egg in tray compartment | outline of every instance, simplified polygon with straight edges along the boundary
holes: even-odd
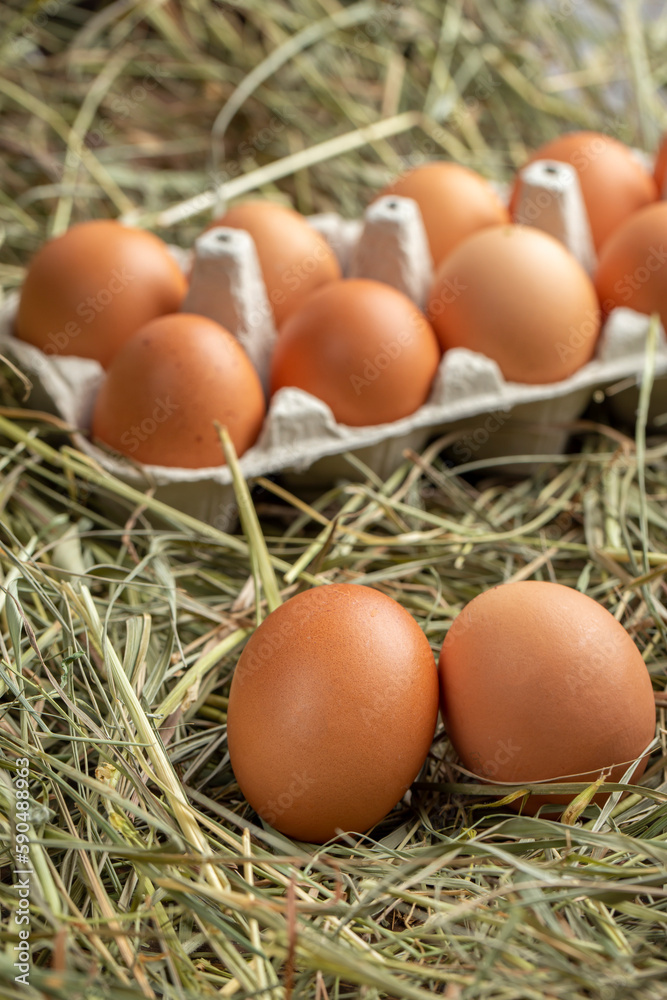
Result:
[[[36,386],[29,405],[55,411],[79,430],[78,445],[111,472],[138,488],[153,487],[157,497],[224,528],[234,517],[230,475],[210,428],[214,420],[226,425],[248,410],[248,428],[235,439],[246,476],[286,472],[306,487],[360,474],[345,456],[350,452],[382,478],[392,473],[407,448],[419,450],[433,437],[445,436],[451,464],[515,456],[546,456],[564,451],[572,422],[580,416],[596,389],[630,380],[643,370],[648,317],[615,301],[602,330],[593,280],[598,259],[576,166],[556,160],[536,160],[523,170],[511,202],[511,218],[486,181],[453,164],[430,164],[411,173],[452,174],[474,190],[480,205],[434,275],[433,230],[422,223],[429,198],[408,174],[370,204],[362,220],[344,220],[332,213],[305,220],[287,208],[255,200],[224,214],[197,239],[192,257],[172,281],[172,301],[145,304],[134,326],[134,339],[149,329],[154,363],[146,364],[143,384],[134,358],[113,374],[129,344],[116,344],[117,357],[76,357],[77,339],[54,340],[53,330],[66,319],[65,312],[50,321],[45,353],[25,332],[26,294],[41,283],[28,273],[17,321],[15,300],[7,302],[0,318],[0,350],[26,370]],[[207,321],[223,340],[232,333],[245,363],[233,374],[234,392],[227,392],[215,372],[227,362],[205,364],[206,351],[195,346]],[[79,304],[89,292],[92,254],[68,259],[64,277],[53,285],[62,296],[69,286]],[[140,232],[111,222],[82,224],[45,247],[35,261],[88,227],[106,225],[124,237]],[[208,425],[209,448],[198,449],[200,433],[192,422],[200,411]],[[617,232],[646,214],[661,215],[664,204],[637,210]],[[657,355],[657,374],[667,371],[667,351],[662,340]],[[122,290],[104,311],[108,320],[125,302]],[[142,233],[158,249],[162,271],[167,248],[155,237]],[[169,377],[157,378],[160,346]],[[109,419],[112,397],[118,398],[119,412]],[[194,447],[175,448],[179,435]],[[452,198],[452,230],[464,224],[455,217]],[[155,328],[173,329],[162,341]],[[655,411],[667,410],[656,392]],[[102,420],[99,398],[105,398],[106,418]]]

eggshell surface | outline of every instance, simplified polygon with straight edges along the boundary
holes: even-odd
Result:
[[[509,222],[509,213],[492,187],[482,176],[467,168],[452,162],[432,162],[415,168],[402,175],[384,189],[379,197],[391,195],[413,199],[419,207],[434,263],[436,268],[456,246],[475,231],[490,226]]]
[[[617,140],[599,133],[587,131],[575,131],[558,137],[538,148],[528,159],[528,164],[537,160],[553,160],[570,164],[576,169],[591,228],[595,248],[599,251],[611,234],[634,212],[657,199],[658,191],[654,179],[627,146]],[[511,201],[511,209],[516,205],[520,178],[517,178]]]
[[[246,230],[253,239],[275,322],[278,327],[298,308],[311,291],[342,276],[336,256],[322,235],[309,225],[299,213],[276,203],[255,200],[232,207],[206,228],[225,227]]]
[[[275,346],[271,370],[271,393],[287,386],[301,388],[327,403],[339,423],[354,426],[374,425],[394,421],[415,411],[427,400],[440,358],[440,350],[433,330],[421,311],[401,292],[380,282],[367,279],[351,279],[331,283],[311,294],[300,310],[292,315],[283,326]]]
[[[573,589],[551,582],[525,581],[497,586],[473,599],[457,617],[446,635],[439,661],[442,712],[447,732],[465,767],[483,778],[513,783],[561,780],[593,782],[603,770],[611,769],[610,781],[617,781],[650,742],[655,732],[656,715],[651,681],[642,657],[626,629],[604,608],[589,597]],[[528,810],[570,801],[573,796],[534,796],[529,797]],[[644,760],[633,773],[636,780],[645,768]]]
[[[229,332],[211,320],[191,314],[176,314],[155,320],[138,331],[113,360],[97,397],[92,422],[92,436],[141,463],[188,468],[224,465],[224,458],[214,421],[227,428],[239,456],[256,441],[265,413],[264,396],[258,376],[241,346]]]
[[[506,380],[524,383],[543,384],[560,381],[570,376],[593,356],[600,331],[600,311],[593,283],[578,262],[560,242],[542,231],[527,226],[509,225],[484,229],[465,240],[442,264],[436,275],[426,310],[444,351],[458,346],[481,353],[497,362]]]
[[[667,327],[667,202],[660,202],[643,209],[628,219],[607,242],[601,252],[595,277],[595,285],[605,313],[620,305],[648,315],[658,311],[663,325]]]
[[[428,641],[411,615],[391,598],[368,587],[350,584],[332,584],[305,591],[274,610],[251,636],[237,664],[230,691],[228,710],[228,747],[235,776],[246,799],[265,821],[294,839],[321,843],[333,837],[338,830],[364,832],[382,819],[402,797],[424,764],[435,730],[438,708],[437,670]]]
[[[124,226],[112,220],[96,220],[75,225],[64,234],[47,242],[32,259],[22,289],[15,327],[16,336],[49,354],[70,355],[96,359],[106,368],[123,344],[143,325],[155,318],[178,310],[186,290],[186,280],[164,243],[151,233]]]

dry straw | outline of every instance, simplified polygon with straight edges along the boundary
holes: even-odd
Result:
[[[0,778],[1,995],[58,998],[342,997],[621,1000],[662,1000],[666,995],[667,866],[665,572],[667,565],[667,442],[645,429],[652,360],[649,350],[637,428],[607,428],[601,411],[577,426],[576,449],[511,479],[474,457],[463,469],[446,464],[442,441],[406,461],[385,484],[359,466],[360,482],[335,486],[320,497],[297,496],[275,481],[236,482],[243,534],[225,534],[114,481],[72,448],[58,423],[23,411],[25,388],[9,366],[0,367]],[[530,147],[575,122],[650,148],[666,124],[657,89],[666,81],[661,49],[667,28],[664,14],[648,29],[635,3],[617,3],[401,2],[342,4],[332,0],[75,5],[50,1],[0,9],[3,126],[0,200],[3,288],[19,284],[27,257],[45,236],[87,216],[124,214],[143,222],[174,221],[164,236],[188,245],[206,217],[188,214],[236,190],[289,198],[305,213],[335,208],[352,217],[392,174],[428,155],[449,155],[502,180]],[[261,825],[241,797],[226,754],[225,725],[230,678],[241,646],[262,616],[299,589],[336,580],[371,584],[401,601],[422,625],[436,652],[460,607],[490,584],[528,578],[561,581],[597,598],[631,630],[654,680],[661,729],[641,786],[600,812],[579,784],[555,783],[575,801],[561,822],[520,816],[501,804],[524,790],[483,785],[460,768],[442,731],[410,797],[366,837],[350,834],[323,848],[294,843]],[[30,759],[31,985],[15,984],[14,761]],[[105,514],[104,494],[127,510],[119,523]]]

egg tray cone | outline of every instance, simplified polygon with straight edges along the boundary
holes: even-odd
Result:
[[[361,473],[345,456],[349,452],[384,480],[401,463],[406,449],[421,450],[429,440],[446,434],[453,443],[448,454],[453,465],[518,456],[547,457],[565,452],[572,423],[582,414],[596,390],[631,381],[638,382],[644,369],[648,317],[623,308],[613,310],[603,329],[594,358],[567,380],[542,386],[506,382],[494,360],[459,347],[443,355],[428,401],[416,412],[393,423],[363,427],[338,425],[327,405],[300,389],[283,388],[273,396],[259,440],[240,459],[245,477],[285,473],[296,489],[323,488],[341,478],[358,479]],[[76,430],[75,444],[115,477],[139,489],[153,488],[155,497],[224,531],[235,524],[237,512],[228,467],[185,469],[140,465],[97,446],[89,437],[92,408],[104,372],[97,362],[70,356],[48,356],[12,335],[18,299],[14,294],[0,309],[0,352],[25,372],[34,386],[25,406],[56,414]],[[418,207],[411,200],[390,196],[371,205],[364,220],[347,221],[331,213],[310,218],[335,251],[345,275],[379,279],[399,288],[422,306],[433,273]],[[267,308],[257,310],[257,301],[267,300],[252,241],[242,231],[213,229],[199,239],[207,245],[195,249],[195,271],[202,256],[208,258],[184,304],[184,310],[211,316],[237,335],[253,359],[264,385],[275,331]],[[561,238],[588,268],[592,266],[590,242],[572,169],[561,163],[541,176],[532,163],[527,196],[536,204],[535,190],[561,184],[566,194],[548,199],[548,210],[529,221]],[[667,412],[667,340],[661,328],[655,363],[656,380],[648,420]],[[631,388],[610,397],[618,420],[632,424],[636,395]],[[369,358],[364,378],[376,378],[384,359]]]

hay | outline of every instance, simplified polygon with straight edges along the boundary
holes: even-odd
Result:
[[[636,434],[582,421],[570,456],[544,456],[538,469],[511,479],[474,457],[464,468],[447,466],[438,443],[407,460],[385,485],[370,475],[309,500],[268,479],[250,485],[265,543],[245,503],[247,537],[222,533],[104,476],[65,442],[61,426],[20,412],[25,386],[5,365],[0,373],[0,802],[3,996],[92,997],[324,997],[576,998],[657,1000],[667,995],[666,923],[665,568],[667,564],[667,443],[646,433],[643,405]],[[0,277],[6,291],[20,283],[26,260],[43,239],[80,218],[124,214],[144,223],[173,220],[160,234],[187,246],[206,218],[177,208],[226,182],[284,197],[306,212],[335,208],[352,217],[388,176],[427,155],[449,154],[491,176],[506,179],[527,148],[572,124],[595,127],[649,148],[666,123],[662,104],[664,15],[647,32],[635,4],[627,3],[620,33],[614,4],[397,3],[278,2],[75,5],[52,2],[2,7],[2,144],[0,216],[4,237]],[[400,601],[422,625],[436,652],[459,608],[480,591],[503,580],[554,579],[594,596],[629,628],[653,676],[662,729],[640,788],[560,821],[518,816],[500,801],[514,790],[478,785],[462,770],[441,730],[412,795],[367,836],[352,835],[320,848],[294,843],[260,825],[236,786],[225,746],[226,705],[233,666],[246,636],[277,601],[305,586],[332,580],[369,583]],[[31,985],[15,983],[14,761],[30,758]],[[151,528],[147,514],[161,514],[165,528]],[[126,510],[110,518],[105,497]],[[554,784],[575,797],[581,785]]]

